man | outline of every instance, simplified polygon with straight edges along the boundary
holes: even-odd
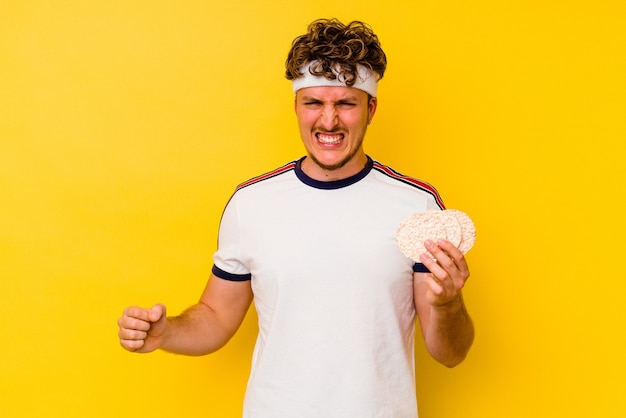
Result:
[[[292,81],[295,98],[295,111],[307,156],[239,185],[226,207],[220,225],[218,250],[215,254],[213,271],[199,302],[180,315],[167,318],[163,304],[149,308],[129,307],[118,322],[121,346],[132,352],[148,352],[158,349],[189,355],[209,354],[223,346],[237,330],[254,298],[259,320],[259,331],[244,406],[244,417],[310,417],[314,418],[417,417],[413,344],[416,315],[428,350],[437,361],[452,368],[464,359],[472,343],[475,330],[464,306],[461,290],[470,274],[463,254],[448,241],[426,242],[429,254],[416,263],[403,256],[395,242],[395,233],[400,222],[411,213],[444,208],[438,193],[430,185],[402,175],[372,159],[364,153],[363,140],[377,108],[377,84],[385,72],[386,58],[376,35],[361,21],[345,25],[336,20],[315,20],[306,33],[295,40],[288,55],[286,76]]]

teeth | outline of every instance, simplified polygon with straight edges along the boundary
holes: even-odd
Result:
[[[318,134],[317,137],[320,142],[330,145],[337,144],[342,141],[343,135],[332,135]]]

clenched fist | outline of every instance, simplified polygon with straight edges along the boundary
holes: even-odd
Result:
[[[125,349],[132,352],[145,353],[151,352],[159,348],[167,325],[166,308],[163,304],[158,304],[150,308],[144,308],[133,306],[125,309],[123,315],[118,321],[119,330],[118,334],[121,346]]]

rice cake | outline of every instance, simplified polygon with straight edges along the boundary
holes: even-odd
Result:
[[[426,240],[436,241],[440,239],[444,239],[450,242],[465,254],[471,249],[475,241],[476,231],[473,223],[469,216],[458,210],[429,210],[427,211],[413,214],[403,220],[397,230],[396,239],[398,246],[403,254],[416,262],[420,262],[420,255],[428,252],[423,245]]]
[[[475,242],[476,236],[476,231],[474,223],[468,215],[460,210],[451,209],[445,211],[451,213],[455,216],[461,227],[462,233],[462,237],[458,249],[465,255],[473,246]]]

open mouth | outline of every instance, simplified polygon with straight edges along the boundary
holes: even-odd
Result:
[[[344,135],[340,133],[317,133],[316,136],[317,140],[321,143],[325,145],[336,145],[342,142]]]

